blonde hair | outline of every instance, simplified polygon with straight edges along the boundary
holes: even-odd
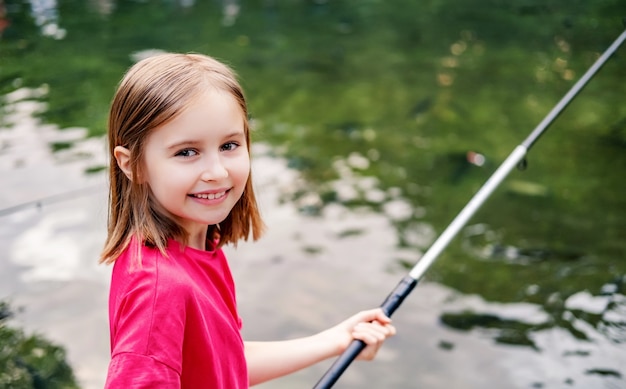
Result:
[[[108,144],[110,157],[109,176],[110,184],[108,226],[107,238],[99,262],[113,263],[128,246],[133,236],[147,246],[157,247],[164,255],[168,239],[172,238],[186,244],[189,236],[182,226],[154,200],[148,184],[139,180],[130,180],[118,166],[114,154],[115,146],[123,146],[129,150],[132,177],[142,177],[144,144],[152,130],[170,121],[184,110],[188,104],[208,86],[231,94],[240,105],[243,116],[247,147],[250,155],[250,133],[247,106],[242,89],[233,71],[226,65],[208,56],[197,54],[184,54],[166,53],[142,60],[130,68],[120,83],[111,105],[108,126]],[[236,244],[241,239],[247,240],[251,233],[254,241],[261,237],[264,227],[257,206],[250,172],[243,194],[224,221],[217,225],[208,226],[207,241],[210,245],[217,240],[217,247],[227,244]]]

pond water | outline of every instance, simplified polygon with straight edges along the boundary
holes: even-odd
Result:
[[[109,101],[124,70],[139,58],[159,51],[202,52],[224,60],[236,69],[247,93],[255,130],[254,171],[269,232],[259,243],[230,250],[247,338],[274,339],[306,334],[326,327],[358,309],[378,305],[517,144],[521,142],[623,29],[626,4],[621,0],[583,1],[429,1],[224,1],[6,0],[0,2],[0,295],[23,308],[16,323],[63,344],[83,388],[101,387],[108,356],[106,298],[109,269],[95,264],[105,234],[106,208],[104,132]],[[529,152],[527,170],[513,172],[435,263],[394,317],[399,331],[373,363],[352,365],[337,387],[520,388],[626,388],[626,219],[626,110],[625,47],[621,48]],[[329,365],[323,364],[262,387],[311,387]]]

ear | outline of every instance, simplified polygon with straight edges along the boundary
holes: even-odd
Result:
[[[116,146],[113,153],[116,160],[118,166],[131,182],[133,179],[132,174],[132,170],[130,164],[130,151],[126,148],[122,146]]]

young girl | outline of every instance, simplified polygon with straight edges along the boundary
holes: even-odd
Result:
[[[255,241],[262,235],[263,226],[256,203],[250,171],[250,139],[247,108],[242,90],[230,68],[209,57],[196,54],[163,54],[140,61],[131,68],[121,82],[112,103],[109,120],[110,176],[110,207],[107,239],[100,261],[114,264],[109,301],[110,334],[112,358],[108,370],[106,388],[243,388],[285,375],[341,353],[355,337],[368,344],[359,358],[372,359],[385,339],[396,332],[389,319],[378,309],[360,312],[338,325],[310,337],[276,342],[243,342],[240,333],[242,324],[237,312],[234,286],[229,267],[221,247],[251,236]]]

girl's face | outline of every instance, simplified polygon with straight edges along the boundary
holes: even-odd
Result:
[[[153,130],[146,140],[145,147],[145,180],[150,187],[156,200],[168,211],[181,219],[181,224],[190,235],[190,245],[199,244],[204,248],[207,225],[217,224],[226,218],[243,193],[250,171],[250,164],[242,111],[236,100],[226,92],[210,89],[194,99],[186,109],[172,120]]]

